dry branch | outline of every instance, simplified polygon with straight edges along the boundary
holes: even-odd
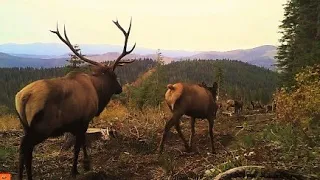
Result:
[[[100,140],[109,140],[110,138],[110,136],[115,136],[115,132],[110,130],[109,128],[105,129],[97,128],[88,128],[87,132],[86,133],[86,142],[87,147],[91,147],[92,142],[94,142]],[[67,150],[71,148],[75,143],[76,139],[75,136],[70,133],[66,133],[64,136],[65,141],[61,148],[61,150]]]
[[[215,180],[223,180],[240,177],[255,177],[274,178],[294,179],[300,180],[309,179],[311,179],[310,178],[303,175],[292,173],[286,170],[276,169],[269,169],[264,166],[241,166],[226,171],[217,175],[214,179]]]
[[[231,117],[232,116],[232,112],[224,111],[223,110],[222,115],[230,116]]]

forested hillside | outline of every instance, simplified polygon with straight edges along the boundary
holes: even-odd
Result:
[[[278,80],[276,73],[272,71],[245,63],[239,61],[219,60],[212,61],[212,60],[196,60],[192,61],[185,61],[175,62],[165,65],[158,66],[156,72],[146,80],[143,83],[140,87],[131,88],[130,94],[134,102],[133,104],[139,108],[141,108],[145,105],[155,106],[163,101],[163,96],[166,90],[166,85],[169,83],[173,83],[181,81],[184,82],[201,83],[202,81],[206,82],[210,87],[214,81],[218,81],[221,87],[220,90],[220,96],[224,98],[230,98],[241,99],[247,102],[251,100],[258,100],[267,103],[271,101],[272,95],[275,92]]]
[[[274,72],[245,63],[239,61],[219,60],[199,60],[197,61],[186,61],[176,62],[166,65],[159,66],[154,74],[140,87],[139,86],[136,92],[141,91],[139,94],[143,93],[143,97],[139,95],[137,97],[142,104],[150,102],[147,98],[153,97],[153,101],[162,101],[164,92],[167,84],[180,81],[187,82],[201,83],[203,81],[210,85],[220,77],[221,91],[221,96],[225,96],[229,98],[235,98],[242,99],[246,101],[253,100],[260,100],[265,103],[269,101],[276,87],[277,81],[277,76]],[[67,73],[68,69],[64,68],[51,68],[47,69],[25,68],[0,68],[0,87],[1,91],[0,98],[0,105],[4,105],[12,111],[14,106],[14,96],[22,87],[31,82],[39,79],[63,76]],[[155,61],[148,59],[146,60],[139,60],[130,65],[115,69],[121,83],[122,84],[133,82],[142,73],[156,65]],[[148,89],[140,90],[144,88],[144,86],[148,86]]]
[[[34,68],[0,68],[0,111],[12,111],[14,106],[14,97],[17,92],[23,87],[29,83],[36,80],[49,78],[63,76],[70,70],[66,68],[47,68],[49,69],[44,68],[40,69]],[[155,62],[149,59],[143,60],[138,60],[128,66],[124,66],[116,69],[116,73],[122,84],[129,83],[135,80],[138,76],[138,75],[142,73],[148,69],[154,66]]]

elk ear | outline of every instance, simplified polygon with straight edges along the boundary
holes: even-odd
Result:
[[[218,83],[216,82],[213,83],[213,88],[216,89],[218,88]]]
[[[168,89],[173,90],[174,90],[174,86],[172,84],[168,84],[167,87]]]

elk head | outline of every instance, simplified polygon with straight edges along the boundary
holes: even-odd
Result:
[[[50,32],[56,34],[63,43],[66,44],[73,53],[82,60],[88,63],[93,66],[91,68],[93,72],[92,75],[98,77],[108,84],[111,88],[112,86],[114,91],[112,94],[119,94],[122,92],[122,88],[120,84],[117,79],[117,77],[114,71],[117,66],[122,66],[126,64],[134,62],[134,60],[128,60],[126,61],[120,60],[124,57],[129,54],[135,49],[136,45],[136,42],[134,45],[128,52],[127,49],[127,44],[131,29],[132,20],[131,18],[128,30],[129,31],[125,31],[119,23],[118,20],[112,22],[121,30],[125,37],[124,46],[122,52],[112,65],[110,63],[106,64],[94,61],[87,58],[82,55],[76,50],[74,48],[67,35],[65,25],[64,28],[64,39],[61,35],[58,28],[58,23],[57,26],[57,30],[55,31],[50,30]]]
[[[197,84],[200,86],[205,88],[211,92],[214,99],[215,102],[217,99],[217,95],[218,83],[216,82],[214,82],[212,87],[208,86],[205,82],[200,83],[202,84]]]

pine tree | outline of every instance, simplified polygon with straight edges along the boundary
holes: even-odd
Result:
[[[278,60],[277,66],[281,73],[282,84],[290,88],[294,83],[294,75],[302,69],[303,67],[320,63],[320,0],[289,0],[285,5],[284,9],[285,11],[284,15],[285,17],[279,27],[281,30],[282,36],[280,40],[281,45],[278,48],[278,53],[276,57]]]
[[[223,76],[223,72],[221,68],[222,67],[217,67],[215,71],[215,78],[218,84],[217,97],[218,97],[217,101],[218,100],[220,96],[219,97],[220,93],[220,90],[223,89],[223,81],[224,77]]]
[[[71,59],[65,60],[70,64],[65,65],[67,66],[67,70],[69,71],[77,69],[85,62],[83,61],[79,58],[79,57],[72,53],[69,54],[70,58]],[[86,55],[82,55],[81,52],[81,48],[80,50],[79,45],[75,44],[77,45],[74,45],[74,49],[78,52],[83,56],[84,56]]]
[[[163,57],[161,52],[159,48],[157,51],[156,64],[156,69],[155,74],[156,72],[156,78],[155,89],[154,93],[160,93],[160,88],[161,90],[160,84],[159,82],[162,75],[161,66],[164,65]],[[156,98],[156,101],[155,99],[157,106],[158,104],[159,110],[160,108],[161,98]],[[159,97],[155,95],[154,97]]]

